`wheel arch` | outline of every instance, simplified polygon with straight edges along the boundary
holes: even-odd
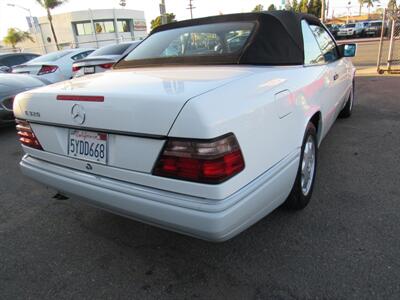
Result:
[[[306,125],[306,127],[308,123],[312,123],[315,127],[317,132],[317,138],[318,146],[320,145],[322,138],[322,116],[321,111],[317,110],[319,111],[314,112],[310,119],[308,121]]]

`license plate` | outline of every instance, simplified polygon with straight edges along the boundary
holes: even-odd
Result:
[[[103,133],[92,132],[79,130],[74,130],[70,129],[68,137],[68,156],[79,159],[96,162],[103,164],[107,164],[107,146],[108,138],[107,134]]]
[[[87,74],[93,74],[95,71],[95,67],[84,67],[84,73]]]

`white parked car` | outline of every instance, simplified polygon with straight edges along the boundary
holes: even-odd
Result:
[[[302,209],[310,202],[316,175],[318,147],[338,116],[347,117],[351,115],[354,98],[354,67],[347,57],[355,55],[355,44],[337,46],[333,38],[316,17],[284,11],[280,12],[226,15],[178,22],[159,27],[133,51],[115,65],[112,71],[75,79],[18,95],[14,103],[14,112],[19,121],[17,127],[25,154],[20,164],[24,174],[57,190],[63,195],[77,196],[98,207],[150,224],[212,241],[223,241],[235,236],[283,204],[292,209]]]
[[[368,24],[368,22],[360,22],[356,23],[352,23],[346,24],[339,28],[337,35],[339,37],[351,38],[362,37],[365,35],[365,30]]]
[[[80,77],[85,75],[104,72],[110,70],[116,62],[134,49],[142,41],[132,41],[118,44],[114,44],[105,46],[96,50],[86,57],[80,60],[74,62],[72,67],[73,73],[73,77]]]
[[[72,66],[75,61],[82,59],[94,51],[94,49],[89,49],[82,48],[78,49],[71,49],[54,52],[35,58],[24,64],[18,65],[13,68],[12,72],[19,74],[28,74],[40,76],[53,83],[66,80],[72,78]]]

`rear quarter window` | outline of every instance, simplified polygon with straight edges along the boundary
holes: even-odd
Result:
[[[92,50],[88,51],[85,51],[77,54],[71,57],[71,59],[75,61],[78,60],[82,59],[86,57],[94,51]]]
[[[304,49],[304,64],[307,65],[315,65],[322,64],[324,63],[324,59],[320,48],[316,40],[314,35],[309,26],[307,22],[303,20],[301,24],[302,26],[302,30]]]
[[[310,28],[314,35],[318,43],[323,54],[324,58],[326,62],[331,62],[337,60],[339,57],[336,47],[336,45],[334,41],[325,29],[324,27],[315,25],[310,25]]]

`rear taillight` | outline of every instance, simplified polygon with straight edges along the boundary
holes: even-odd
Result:
[[[104,64],[102,64],[99,66],[105,69],[109,69],[113,67],[112,66],[115,64],[113,63],[108,63]]]
[[[238,143],[234,135],[230,134],[216,139],[210,140],[169,139],[166,144],[153,170],[154,175],[204,183],[215,184],[223,182],[242,171],[245,166],[243,156]]]
[[[29,122],[20,120],[15,121],[17,122],[16,129],[17,127],[17,133],[19,137],[19,141],[24,145],[33,148],[41,150],[43,150],[43,149],[38,140],[33,132]]]
[[[72,69],[73,72],[76,72],[80,70],[82,68],[78,66],[73,66]]]
[[[39,71],[37,75],[42,75],[51,73],[55,72],[58,68],[58,66],[48,65],[43,65]]]

